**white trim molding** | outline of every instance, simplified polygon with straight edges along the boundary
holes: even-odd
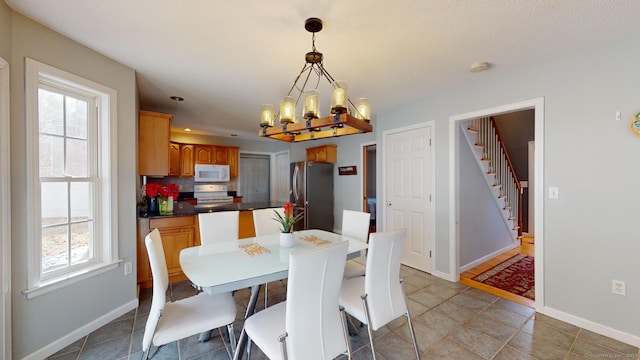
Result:
[[[459,251],[460,245],[458,221],[459,217],[458,182],[458,145],[457,136],[460,129],[457,122],[485,116],[492,116],[530,109],[534,109],[535,123],[534,135],[536,143],[535,152],[535,177],[534,181],[535,205],[535,222],[534,229],[536,246],[535,247],[535,277],[536,281],[535,292],[535,305],[536,309],[544,307],[544,265],[543,258],[544,252],[543,225],[544,185],[543,181],[544,159],[544,97],[504,105],[449,117],[449,232],[450,236],[449,243],[449,271],[453,281],[458,282],[460,278]]]
[[[0,300],[0,358],[12,359],[11,312],[11,208],[10,161],[10,72],[9,63],[0,57],[0,286],[2,293]]]

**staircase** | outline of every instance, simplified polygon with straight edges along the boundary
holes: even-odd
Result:
[[[461,129],[470,146],[488,186],[494,195],[494,199],[502,214],[503,219],[511,235],[514,245],[519,245],[522,237],[522,232],[521,228],[522,222],[521,208],[522,190],[494,120],[491,116],[460,122]]]

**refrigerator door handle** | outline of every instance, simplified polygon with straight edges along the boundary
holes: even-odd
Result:
[[[292,181],[292,189],[294,198],[297,204],[299,198],[298,189],[298,180],[299,168],[297,164],[294,168],[293,176]]]

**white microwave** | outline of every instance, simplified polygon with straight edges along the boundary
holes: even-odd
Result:
[[[195,164],[195,182],[228,182],[230,179],[230,170],[229,165],[222,165],[200,164]]]

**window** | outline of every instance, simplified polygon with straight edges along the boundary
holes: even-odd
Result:
[[[27,142],[29,225],[29,288],[25,292],[29,298],[45,293],[64,285],[117,267],[117,236],[116,217],[115,180],[115,91],[100,85],[27,58],[26,62]]]

